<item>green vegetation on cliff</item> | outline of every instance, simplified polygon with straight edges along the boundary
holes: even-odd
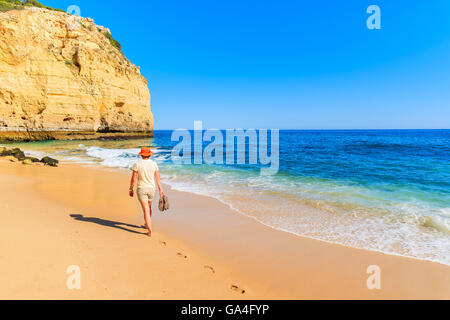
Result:
[[[64,12],[62,9],[56,9],[46,6],[35,0],[23,0],[25,1],[17,0],[0,0],[0,12],[4,12],[12,10],[22,10],[26,8],[24,7],[35,7]]]
[[[109,40],[110,44],[116,48],[120,51],[121,51],[121,45],[118,41],[113,38],[110,32],[104,32],[105,37]]]
[[[0,12],[4,12],[12,10],[22,10],[28,7],[32,7],[43,8],[56,11],[65,12],[64,10],[57,8],[52,8],[44,5],[36,0],[0,0]],[[121,52],[121,44],[116,40],[112,36],[110,32],[103,32],[104,36],[109,40],[110,44],[116,48]],[[86,26],[81,22],[82,27],[86,28]]]

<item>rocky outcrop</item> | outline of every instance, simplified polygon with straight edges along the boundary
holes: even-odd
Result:
[[[4,147],[0,147],[0,158],[8,158],[11,162],[20,161],[24,164],[27,165],[37,164],[41,164],[53,167],[57,167],[59,163],[59,161],[55,159],[51,158],[47,156],[43,158],[40,161],[38,158],[26,156],[24,152],[20,149],[19,148],[9,149]]]
[[[122,53],[119,45],[112,37],[108,29],[96,25],[92,19],[76,17],[63,12],[34,8],[23,10],[16,10],[0,13],[0,140],[92,139],[118,137],[150,136],[153,130],[153,117],[150,107],[150,95],[146,80],[140,73],[139,68],[133,65]]]

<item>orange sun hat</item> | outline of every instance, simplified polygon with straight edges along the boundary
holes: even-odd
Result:
[[[153,153],[149,147],[143,147],[140,152],[139,155],[140,156],[142,156],[147,157],[152,155]]]

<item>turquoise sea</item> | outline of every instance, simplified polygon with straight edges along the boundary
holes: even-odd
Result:
[[[55,157],[83,163],[92,163],[107,167],[129,169],[136,160],[139,147],[151,145],[156,149],[155,159],[159,164],[164,182],[177,189],[215,197],[240,212],[276,229],[337,244],[428,260],[450,265],[450,130],[374,130],[304,131],[284,130],[279,133],[280,169],[276,175],[260,175],[260,165],[175,164],[172,160],[171,151],[178,142],[171,140],[172,131],[155,131],[155,137],[148,139],[117,141],[56,141],[14,144],[28,151],[32,155],[51,154]],[[259,147],[247,144],[247,153]]]

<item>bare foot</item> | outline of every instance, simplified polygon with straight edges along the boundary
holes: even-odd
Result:
[[[152,232],[151,231],[147,233],[148,237],[152,237]]]

